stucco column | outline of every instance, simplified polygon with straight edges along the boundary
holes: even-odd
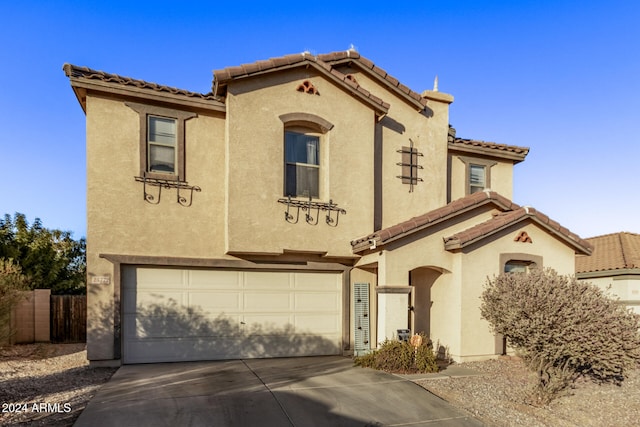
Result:
[[[377,296],[377,312],[378,319],[377,337],[379,343],[387,339],[397,339],[397,329],[408,329],[408,295],[411,290],[411,286],[376,286]]]

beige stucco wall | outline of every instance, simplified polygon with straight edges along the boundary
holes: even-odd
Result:
[[[485,157],[478,156],[479,163],[486,162],[497,162],[490,169],[490,184],[488,188],[511,200],[513,196],[513,162],[509,160],[497,159],[499,158],[489,159]],[[467,185],[468,187],[466,165],[460,158],[471,159],[475,157],[468,153],[462,153],[458,154],[454,152],[449,155],[449,162],[451,166],[450,191],[450,201],[456,200],[467,195]]]
[[[542,258],[542,268],[552,268],[562,275],[574,274],[575,250],[536,224],[526,221],[515,225],[504,230],[492,238],[485,241],[485,245],[470,246],[462,251],[464,254],[460,272],[462,301],[461,312],[461,344],[459,352],[453,354],[459,361],[469,361],[493,357],[495,353],[495,340],[488,323],[480,315],[480,297],[487,279],[500,274],[505,267],[500,260],[527,260],[538,257]],[[534,243],[522,243],[514,240],[524,230],[531,238]]]
[[[159,204],[154,205],[144,201],[143,184],[133,178],[140,175],[140,148],[139,114],[125,105],[125,100],[88,95],[87,100],[87,219],[88,329],[87,334],[88,358],[92,360],[111,359],[113,355],[113,329],[114,269],[111,263],[99,256],[105,254],[194,257],[224,257],[224,193],[221,189],[224,182],[224,119],[201,112],[186,122],[185,134],[186,148],[186,179],[190,184],[200,186],[202,191],[193,195],[193,203],[189,208],[176,203],[176,189],[163,189]],[[92,277],[109,277],[108,283],[92,283]],[[157,187],[148,187],[147,191],[155,195],[157,201]]]
[[[311,70],[293,70],[288,73],[235,83],[228,88],[227,145],[227,219],[228,227],[227,250],[231,252],[249,252],[280,253],[284,250],[299,251],[326,252],[328,256],[351,256],[350,237],[369,233],[373,226],[373,147],[375,115],[372,109]],[[285,205],[277,202],[284,194],[284,124],[280,118],[284,114],[301,112],[315,115],[334,124],[333,128],[320,137],[320,199],[315,201],[336,203],[348,213],[340,215],[338,227],[329,227],[325,221],[326,212],[321,212],[317,226],[306,224],[302,210],[297,224],[290,224],[284,220]],[[295,89],[307,79],[318,89],[319,95],[308,94]],[[312,211],[314,219],[318,212]]]
[[[377,259],[379,285],[400,287],[410,285],[414,287],[413,306],[414,332],[421,332],[428,323],[430,338],[446,348],[455,361],[477,360],[496,356],[495,338],[486,322],[480,316],[480,297],[486,278],[500,274],[504,267],[503,263],[511,259],[517,260],[542,259],[543,266],[553,268],[561,274],[573,274],[575,253],[573,248],[557,238],[547,230],[529,220],[519,223],[462,250],[446,251],[442,239],[490,218],[493,211],[488,205],[458,219],[458,222],[433,227],[366,255],[360,261],[364,263],[372,263]],[[513,241],[521,231],[526,231],[534,243],[524,243]],[[399,320],[397,326],[388,326],[389,330],[408,327],[407,320]],[[429,320],[419,317],[428,311]],[[431,301],[420,301],[420,297],[428,297]],[[387,315],[378,311],[378,317]],[[395,319],[389,318],[387,323]]]
[[[382,186],[382,216],[381,228],[388,227],[446,204],[447,154],[447,140],[449,120],[449,102],[429,100],[425,111],[418,111],[415,105],[406,102],[388,88],[355,67],[344,66],[340,68],[341,73],[354,75],[357,83],[374,95],[390,104],[387,116],[379,122],[377,135],[381,139],[377,142],[382,158],[381,182]],[[396,164],[402,162],[402,154],[396,151],[410,146],[410,139],[414,144],[414,148],[424,156],[418,157],[418,164],[424,168],[418,171],[418,177],[424,180],[414,185],[410,193],[410,184],[404,184],[398,176],[402,175],[402,167]]]

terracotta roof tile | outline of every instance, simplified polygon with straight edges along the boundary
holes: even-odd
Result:
[[[551,220],[548,216],[531,207],[520,207],[513,210],[501,213],[496,215],[491,219],[460,232],[454,234],[445,238],[445,248],[450,249],[455,249],[460,248],[491,235],[524,219],[528,218],[544,226],[569,243],[582,253],[588,253],[592,248],[591,244],[570,231],[555,221]]]
[[[450,149],[462,148],[460,149],[469,148],[483,149],[506,153],[517,158],[517,160],[523,160],[529,152],[529,148],[525,147],[502,144],[477,140],[458,138],[450,135],[448,143]]]
[[[395,78],[366,58],[362,57],[358,52],[351,50],[315,55],[307,52],[282,56],[234,67],[229,67],[214,71],[214,92],[218,95],[223,95],[217,91],[223,91],[228,81],[234,79],[271,71],[301,63],[310,62],[321,68],[326,70],[342,81],[346,80],[354,84],[358,91],[369,97],[373,100],[382,104],[388,109],[389,104],[374,96],[334,68],[334,65],[338,65],[344,62],[351,62],[379,77],[391,88],[404,96],[409,100],[422,108],[426,106],[428,100],[401,83]]]
[[[132,86],[139,88],[147,89],[159,92],[163,92],[195,98],[199,98],[209,100],[219,100],[211,94],[205,94],[197,93],[149,82],[91,69],[87,67],[82,67],[66,63],[63,67],[63,69],[67,77],[79,78],[91,80],[99,80],[105,82],[116,83],[121,85]]]
[[[576,256],[576,273],[584,273],[613,270],[640,268],[640,234],[625,232],[616,233],[599,236],[586,239],[594,248],[591,256]]]
[[[475,207],[483,205],[490,202],[498,206],[502,209],[510,209],[515,205],[511,201],[495,192],[487,191],[483,191],[465,197],[452,202],[447,205],[387,228],[355,240],[351,242],[354,252],[358,252],[367,248],[369,241],[374,240],[379,244],[384,244],[393,239],[407,235],[435,224]]]

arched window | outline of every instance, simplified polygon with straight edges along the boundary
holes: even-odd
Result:
[[[284,125],[284,195],[293,197],[320,198],[323,194],[322,183],[327,182],[326,167],[323,163],[323,153],[327,150],[323,146],[327,141],[327,135],[334,125],[319,116],[307,113],[289,113],[279,116]]]
[[[285,129],[285,196],[319,198],[320,190],[320,135],[305,131],[297,127],[290,129]]]

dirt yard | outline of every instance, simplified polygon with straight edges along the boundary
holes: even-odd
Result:
[[[112,368],[89,369],[84,344],[35,344],[0,347],[0,426],[71,426],[97,391],[113,374],[117,370]]]

